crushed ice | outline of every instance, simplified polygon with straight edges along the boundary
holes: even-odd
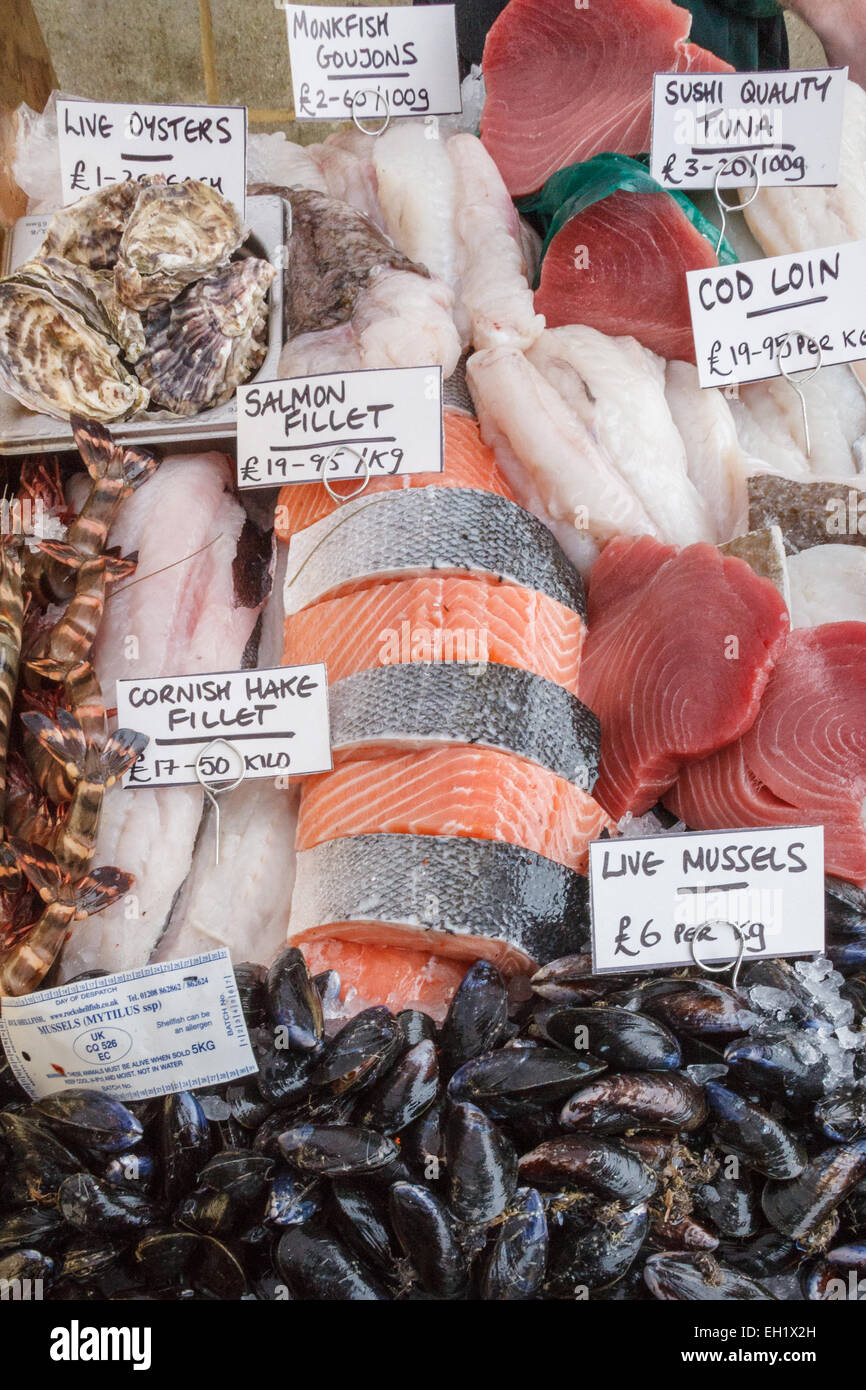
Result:
[[[756,985],[743,991],[760,1018],[750,1029],[751,1036],[758,1038],[777,1038],[782,1031],[795,1056],[809,1067],[824,1062],[824,1093],[829,1095],[852,1084],[856,1080],[855,1062],[858,1052],[866,1055],[866,1031],[851,1026],[855,1016],[854,1006],[840,995],[845,979],[825,956],[795,962],[790,973],[791,990],[763,985]],[[809,1014],[808,1022],[802,1022],[804,1005]]]

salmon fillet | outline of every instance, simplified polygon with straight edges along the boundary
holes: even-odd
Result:
[[[487,748],[459,746],[403,755],[373,758],[347,764],[304,783],[296,846],[301,851],[341,835],[384,833],[460,836],[500,840],[532,850],[585,874],[587,869],[589,841],[614,824],[589,794],[552,772],[516,757]]]
[[[381,1005],[395,1011],[416,1007],[437,1021],[443,1020],[451,999],[470,963],[438,956],[422,950],[417,951],[367,943],[344,941],[326,937],[304,943],[302,949],[312,974],[334,969],[340,974],[342,1011],[348,1018],[368,1006]]]
[[[287,665],[325,662],[330,683],[379,665],[426,660],[485,661],[526,669],[576,693],[585,628],[579,614],[541,592],[475,578],[429,577],[383,582],[357,593],[317,603],[286,618],[283,662]]]
[[[492,492],[516,501],[513,490],[496,462],[494,452],[482,442],[477,421],[460,413],[446,410],[443,414],[445,470],[441,473],[407,474],[372,477],[364,489],[364,495],[390,490],[431,486],[471,488]],[[275,518],[275,531],[278,538],[287,543],[293,535],[333,512],[336,505],[320,482],[286,485],[280,489]],[[336,490],[351,496],[359,489],[360,481],[348,481],[338,484]]]

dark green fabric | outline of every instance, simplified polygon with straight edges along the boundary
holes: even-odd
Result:
[[[518,201],[520,212],[530,215],[544,236],[542,259],[555,235],[571,218],[618,190],[642,193],[655,193],[663,197],[674,197],[697,230],[716,248],[717,229],[684,194],[665,190],[654,180],[643,163],[620,154],[601,154],[588,161],[572,165],[552,175],[538,193]],[[720,264],[731,264],[738,258],[727,241],[723,241],[719,254]]]
[[[693,21],[690,39],[740,70],[775,70],[787,67],[789,62],[787,35],[781,9],[775,0],[676,0],[692,12]]]

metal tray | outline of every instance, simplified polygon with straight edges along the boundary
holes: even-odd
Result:
[[[175,443],[224,440],[236,433],[236,399],[192,417],[175,417],[163,411],[145,412],[124,422],[109,422],[111,433],[118,442]],[[69,451],[75,448],[70,427],[52,416],[33,413],[8,394],[0,390],[0,455]],[[284,259],[278,249],[286,244],[289,225],[289,207],[285,200],[273,194],[247,197],[246,216],[252,232],[244,248],[280,267]],[[268,291],[268,350],[264,362],[250,381],[277,379],[279,358],[283,342],[283,277],[279,269]],[[7,241],[5,275],[36,251],[50,219],[45,216],[20,219]]]

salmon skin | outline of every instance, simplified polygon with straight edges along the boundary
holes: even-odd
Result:
[[[339,836],[379,833],[436,835],[505,841],[528,849],[586,874],[589,842],[614,825],[598,804],[585,792],[554,773],[503,752],[475,746],[447,748],[354,761],[304,783],[297,835],[297,850],[304,850]]]
[[[541,593],[477,578],[428,577],[378,584],[357,593],[322,601],[286,619],[283,663],[289,665],[324,662],[331,683],[378,665],[419,660],[477,661],[485,657],[491,662],[524,668],[578,695],[578,674],[586,630],[579,614]]]
[[[465,415],[472,407],[465,376],[465,363],[462,358],[457,370],[443,385],[444,472],[434,474],[401,474],[371,477],[364,490],[365,497],[380,492],[433,486],[475,488],[516,500],[510,484],[497,463],[493,449],[483,443],[477,421]],[[275,531],[278,538],[288,543],[293,535],[335,512],[335,504],[320,482],[285,485],[280,491],[275,517]],[[350,497],[357,487],[359,479],[335,483],[336,490]]]
[[[542,522],[516,504],[500,496],[472,489],[428,487],[356,499],[292,538],[284,594],[285,613],[292,614],[314,602],[352,587],[392,578],[406,578],[431,571],[493,576],[501,582],[539,591],[586,618],[585,597],[581,578]]]
[[[432,952],[457,959],[488,958],[512,973],[576,951],[588,928],[588,887],[586,878],[531,851],[501,842],[449,837],[377,834],[339,838],[299,853],[288,940],[297,946],[324,936]]]
[[[562,687],[515,667],[488,664],[479,670],[466,664],[429,662],[377,667],[350,677],[329,687],[332,752],[339,759],[372,752],[452,744],[468,744],[504,750],[544,767],[589,792],[597,777],[601,738],[599,721],[592,711]]]

